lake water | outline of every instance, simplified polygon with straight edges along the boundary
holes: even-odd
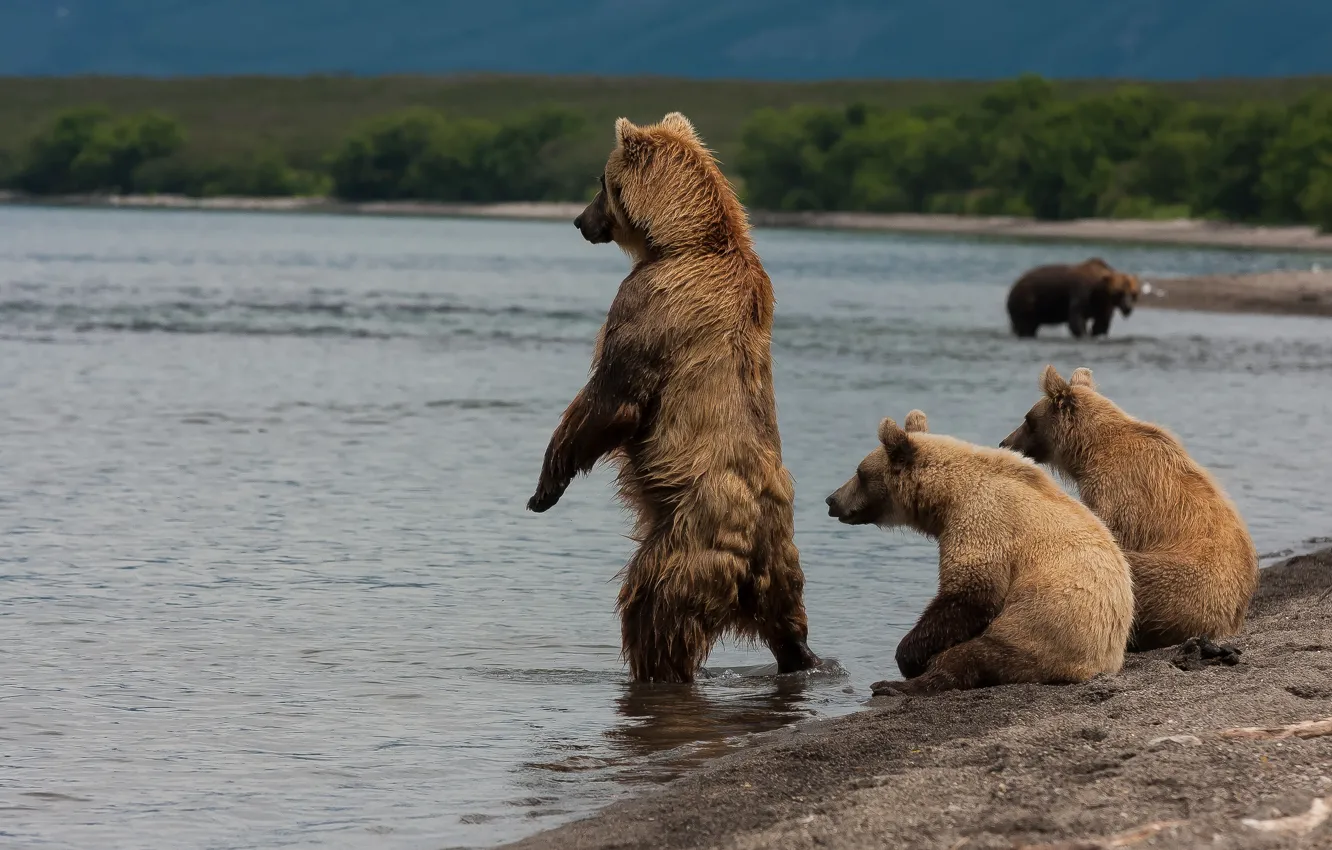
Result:
[[[632,550],[607,469],[575,482],[559,506],[543,516],[524,512],[551,428],[585,377],[593,337],[628,263],[613,247],[586,245],[568,223],[536,223],[0,208],[0,398],[4,412],[0,499],[0,839],[11,848],[430,848],[489,845],[552,825],[735,744],[735,736],[859,707],[871,682],[894,673],[892,650],[935,588],[935,547],[913,535],[837,525],[822,502],[874,445],[878,419],[924,408],[934,430],[995,445],[1036,399],[1039,368],[1091,366],[1103,389],[1133,413],[1171,426],[1231,490],[1265,553],[1331,532],[1332,322],[1140,310],[1100,342],[1076,344],[1059,328],[1030,343],[1009,337],[1003,305],[1007,285],[1029,265],[1096,255],[1147,276],[1309,266],[1309,256],[763,231],[757,244],[777,289],[774,367],[786,460],[797,481],[796,527],[807,583],[812,648],[848,671],[790,683],[761,675],[766,652],[722,646],[708,665],[720,675],[695,687],[630,688],[619,659],[614,576]]]

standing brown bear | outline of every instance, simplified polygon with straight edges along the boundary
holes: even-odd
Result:
[[[1019,337],[1028,338],[1035,337],[1039,326],[1067,324],[1073,336],[1080,338],[1087,334],[1086,321],[1092,320],[1091,336],[1102,336],[1108,332],[1116,307],[1128,318],[1143,288],[1137,277],[1114,270],[1101,259],[1093,257],[1077,265],[1047,265],[1034,268],[1025,273],[1011,288],[1007,300],[1007,307],[1013,332]]]
[[[1040,377],[1043,396],[1028,412],[1023,423],[1000,444],[1049,465],[1075,483],[1085,504],[1108,526],[1132,567],[1136,602],[1135,625],[1128,649],[1135,651],[1174,645],[1192,638],[1214,639],[1234,635],[1240,630],[1258,579],[1258,556],[1243,519],[1217,481],[1187,453],[1180,441],[1164,428],[1133,418],[1096,389],[1090,369],[1077,368],[1067,382],[1049,365]]]
[[[637,550],[625,568],[617,605],[622,621],[622,648],[635,681],[691,682],[717,639],[728,632],[767,643],[782,673],[811,668],[820,661],[807,647],[807,621],[803,603],[804,579],[793,537],[793,479],[783,464],[774,397],[770,347],[774,302],[772,286],[753,245],[745,211],[717,164],[683,114],[670,113],[659,124],[640,127],[621,117],[615,124],[616,145],[607,162],[597,196],[574,222],[587,242],[618,244],[633,261],[596,339],[589,380],[571,402],[549,442],[537,488],[527,507],[540,513],[555,505],[573,478],[609,454],[618,462],[621,499],[637,513]]]
[[[939,591],[897,648],[896,661],[907,682],[876,682],[873,692],[924,693],[1014,683],[1073,683],[1120,671],[1133,614],[1133,594],[1129,567],[1104,524],[1035,465],[1009,451],[975,445],[947,436],[929,434],[925,414],[913,409],[901,428],[889,418],[879,424],[879,446],[862,460],[853,476],[826,500],[830,514],[843,523],[909,527],[939,541]]]

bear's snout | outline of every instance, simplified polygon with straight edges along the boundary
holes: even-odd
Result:
[[[852,489],[854,482],[849,483],[825,498],[829,516],[837,519],[844,524],[858,525],[866,522],[867,508],[863,495]]]
[[[610,217],[603,209],[599,209],[596,201],[575,218],[574,224],[585,240],[593,244],[603,244],[613,241],[612,222]]]

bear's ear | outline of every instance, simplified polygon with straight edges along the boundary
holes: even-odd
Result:
[[[670,112],[661,120],[661,126],[675,131],[681,134],[697,140],[697,133],[691,122],[681,112]]]
[[[1055,398],[1068,392],[1069,386],[1059,374],[1052,365],[1047,365],[1043,371],[1040,380],[1040,388],[1045,395],[1051,398]]]
[[[904,425],[906,433],[928,433],[928,425],[927,418],[923,411],[915,409],[907,414]]]
[[[882,445],[887,453],[891,468],[896,471],[900,471],[910,464],[912,457],[913,449],[907,434],[892,418],[885,418],[881,421],[878,431],[878,436]]]
[[[617,145],[621,147],[629,147],[639,134],[639,128],[628,119],[624,117],[619,117],[615,123],[615,133]]]
[[[1084,387],[1095,391],[1096,387],[1091,370],[1086,367],[1079,367],[1072,372],[1068,383],[1070,387]]]
[[[892,418],[886,417],[881,420],[878,429],[878,437],[881,442],[887,449],[901,440],[905,439],[905,433]]]

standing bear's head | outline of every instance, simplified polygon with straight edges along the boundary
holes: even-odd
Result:
[[[880,444],[861,461],[852,477],[825,500],[831,516],[848,525],[874,524],[883,527],[889,527],[918,524],[917,512],[920,506],[913,474],[917,459],[917,448],[910,435],[929,432],[925,413],[913,409],[906,417],[904,429],[889,417],[881,421],[878,432]]]
[[[1126,317],[1130,316],[1139,297],[1143,292],[1143,286],[1137,276],[1116,270],[1099,257],[1092,257],[1079,264],[1080,269],[1093,276],[1098,287],[1106,293],[1113,308],[1117,308]]]
[[[1126,317],[1130,316],[1138,299],[1144,290],[1138,276],[1127,273],[1115,271],[1109,286],[1109,292],[1112,304]]]
[[[703,144],[689,120],[679,112],[671,112],[655,125],[637,126],[624,117],[615,122],[616,145],[606,163],[598,193],[574,223],[586,240],[597,245],[613,241],[638,261],[665,253],[690,251],[719,252],[749,246],[748,223],[742,206],[710,151]]]
[[[1090,368],[1076,368],[1066,382],[1051,365],[1047,365],[1040,378],[1040,387],[1043,395],[1027,413],[1022,423],[1000,443],[1000,447],[1015,451],[1040,464],[1047,464],[1059,471],[1067,473],[1075,466],[1088,441],[1083,432],[1091,425],[1097,411],[1111,403],[1097,391]]]

